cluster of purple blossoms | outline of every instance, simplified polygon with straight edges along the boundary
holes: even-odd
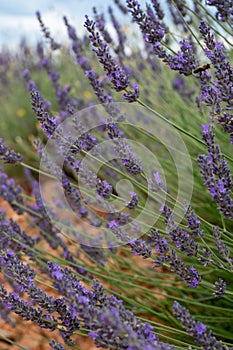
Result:
[[[163,20],[164,16],[164,12],[161,8],[160,4],[158,0],[151,0],[152,5],[156,14],[160,20]]]
[[[40,94],[37,90],[33,89],[30,91],[32,108],[37,117],[38,120],[41,124],[42,130],[44,131],[48,138],[52,136],[55,131],[57,127],[58,123],[56,118],[52,116],[49,116],[49,114],[46,109],[44,102],[41,98]]]
[[[121,113],[114,104],[108,104],[114,101],[109,91],[106,95],[103,87],[101,82],[97,74],[91,67],[88,58],[84,55],[84,51],[81,42],[78,37],[75,30],[68,22],[67,18],[64,16],[64,20],[67,27],[69,36],[72,41],[72,48],[75,53],[76,57],[78,63],[84,71],[100,103],[104,103],[104,107],[111,117],[111,120],[107,122],[106,128],[108,132],[108,136],[112,139],[116,146],[116,150],[119,154],[122,160],[122,164],[125,166],[128,172],[134,175],[138,175],[142,170],[142,164],[140,160],[136,158],[130,148],[122,138],[123,133],[112,119],[117,117],[117,118],[121,119]],[[128,91],[123,94],[123,98],[130,102],[134,102],[139,96],[139,89],[137,85],[133,84],[134,91]],[[93,36],[95,32],[94,29],[94,23],[93,25]],[[100,43],[102,43],[98,33],[97,37],[100,39]],[[88,20],[88,23],[93,22]]]
[[[203,349],[207,350],[211,349],[222,350],[229,350],[233,348],[228,346],[224,345],[213,336],[211,330],[208,331],[206,325],[199,321],[196,321],[194,317],[190,315],[190,313],[186,308],[182,306],[176,301],[175,301],[173,306],[174,312],[174,316],[181,322],[183,326],[186,330],[189,335],[193,337],[197,345],[201,346]]]
[[[36,254],[36,252],[32,249],[39,240],[39,237],[35,238],[32,238],[25,233],[18,224],[18,223],[13,220],[12,218],[9,220],[6,219],[6,215],[4,212],[0,212],[0,224],[1,236],[0,249],[3,250],[7,250],[5,249],[12,250],[17,252],[19,251],[23,252],[32,258],[34,258]]]
[[[138,197],[136,193],[134,192],[130,192],[129,194],[131,195],[131,199],[130,200],[127,204],[126,207],[130,209],[134,209],[138,204]]]
[[[199,273],[193,265],[189,267],[184,264],[178,256],[175,250],[173,249],[170,251],[172,252],[165,255],[161,255],[158,259],[155,260],[154,265],[156,267],[164,265],[166,261],[169,265],[170,270],[176,274],[180,279],[186,281],[187,284],[192,288],[196,288],[201,282],[201,277]],[[163,245],[164,247],[164,243],[163,241]],[[160,246],[159,249],[161,249]],[[160,240],[159,243],[161,242]]]
[[[219,97],[220,101],[227,102],[229,103],[232,98],[233,88],[233,81],[232,83],[233,75],[233,67],[231,67],[230,62],[226,60],[226,55],[224,52],[224,46],[219,42],[214,40],[213,34],[211,34],[210,29],[208,25],[205,21],[201,21],[200,26],[200,32],[204,39],[206,46],[205,53],[207,57],[208,57],[212,64],[215,69],[215,78],[214,83],[219,92]]]
[[[29,69],[25,69],[22,75],[26,82],[26,86],[29,91],[33,90],[31,89],[35,89],[37,88],[36,84],[32,79],[31,81],[31,77]]]
[[[205,186],[208,188],[211,196],[218,205],[218,208],[223,215],[227,218],[233,218],[233,209],[232,188],[233,184],[231,174],[226,160],[223,156],[220,149],[219,145],[215,144],[215,137],[213,129],[209,125],[203,124],[202,127],[202,131],[203,139],[207,146],[208,155],[199,155],[198,160],[199,167],[201,168],[201,174],[203,177]]]
[[[151,326],[136,319],[132,312],[126,310],[123,305],[122,301],[113,296],[107,296],[104,292],[103,286],[97,281],[93,281],[92,290],[86,289],[76,277],[71,270],[67,268],[63,269],[56,264],[49,262],[48,265],[49,273],[52,278],[55,287],[63,297],[68,306],[71,305],[74,317],[78,317],[82,319],[82,326],[90,331],[89,336],[94,339],[95,344],[100,347],[110,347],[113,349],[132,349],[136,350],[145,349],[149,349],[153,350],[157,349],[172,350],[173,346],[160,342],[158,338],[152,331],[153,330]]]
[[[233,68],[230,63],[227,59],[225,52],[224,46],[219,42],[214,40],[214,36],[211,32],[208,23],[204,21],[201,21],[199,29],[202,36],[206,45],[205,53],[208,58],[211,62],[214,68],[214,82],[210,84],[209,80],[205,81],[202,79],[200,79],[201,85],[201,93],[200,97],[203,102],[208,105],[212,107],[212,114],[217,117],[218,123],[222,126],[224,131],[230,135],[230,140],[233,144],[233,114],[227,111],[232,109],[233,101],[232,102],[233,90]]]
[[[214,286],[214,293],[215,297],[219,298],[220,297],[226,293],[226,282],[221,278],[219,278],[218,281],[215,281]]]
[[[99,60],[107,74],[107,75],[114,87],[116,91],[126,90],[130,83],[128,74],[124,68],[116,63],[116,60],[111,56],[109,48],[106,42],[101,38],[100,34],[96,31],[95,26],[95,22],[91,20],[86,15],[86,20],[84,26],[89,33],[89,37],[91,42],[93,46],[93,50],[96,54]],[[133,91],[127,91],[123,96],[124,99],[130,102],[136,101],[139,96],[139,89],[137,85],[133,83]]]
[[[138,1],[134,0],[127,0],[127,4],[129,11],[132,15],[133,19],[139,26],[144,38],[145,42],[150,44],[153,48],[153,53],[159,57],[164,62],[169,65],[172,70],[175,70],[184,75],[187,76],[191,75],[194,69],[198,66],[199,62],[195,55],[195,49],[191,41],[184,40],[180,41],[180,49],[176,55],[167,54],[166,50],[163,47],[162,41],[165,35],[166,29],[164,25],[161,21],[162,15],[161,11],[158,10],[158,14],[152,13],[152,9],[148,9],[147,14],[142,10],[140,5]],[[187,11],[183,6],[182,2],[178,1],[178,5],[179,11]],[[155,3],[155,13],[158,6]],[[179,23],[181,17],[179,15]]]
[[[165,33],[165,27],[161,24],[161,20],[159,16],[155,15],[151,16],[152,10],[149,9],[149,15],[144,12],[141,7],[138,1],[134,0],[127,0],[127,6],[132,16],[134,21],[138,24],[143,36],[145,43],[150,45],[153,49],[153,52],[160,58],[166,58],[166,51],[162,48],[161,42],[164,37]]]
[[[164,62],[168,63],[171,69],[177,71],[181,74],[188,76],[192,74],[193,70],[197,67],[199,63],[195,56],[195,51],[193,45],[189,42],[185,40],[181,40],[179,44],[180,44],[180,52],[179,50],[176,56],[168,55],[164,60]]]
[[[23,158],[21,154],[17,153],[13,150],[5,145],[2,138],[0,138],[0,160],[3,160],[4,162],[5,163],[17,165],[19,163],[23,160]]]
[[[138,255],[143,257],[143,259],[145,259],[150,258],[152,253],[152,249],[149,243],[148,245],[144,240],[139,239],[135,239],[129,242],[129,247],[130,245],[131,249],[135,256],[137,256]]]
[[[65,350],[62,344],[58,343],[53,339],[49,344],[51,346],[50,350]]]
[[[172,211],[168,206],[164,205],[161,209],[161,212],[165,219],[164,221],[167,229],[168,234],[172,243],[181,251],[182,251],[188,256],[197,256],[199,248],[199,245],[194,240],[188,232],[181,228],[175,223],[174,216]],[[189,229],[190,227],[190,230],[194,223],[189,220]],[[196,233],[196,228],[195,226],[194,232]],[[194,219],[193,215],[191,219]],[[195,223],[197,224],[197,220]],[[199,231],[199,226],[198,229]]]
[[[154,45],[162,40],[165,34],[165,30],[163,26],[161,24],[159,18],[156,17],[152,11],[148,11],[150,15],[148,15],[142,10],[140,5],[138,1],[134,0],[127,0],[127,6],[129,10],[129,11],[132,15],[133,19],[139,26],[143,34],[145,41],[153,45]]]
[[[150,231],[150,239],[148,243],[142,239],[135,239],[129,241],[129,245],[134,255],[140,255],[145,259],[152,258],[153,251],[156,255],[152,261],[155,268],[168,265],[171,271],[175,273],[180,279],[186,281],[191,288],[195,288],[199,285],[201,281],[201,277],[200,275],[194,266],[188,267],[181,259],[176,253],[175,249],[172,249],[166,237],[159,234],[158,230],[151,228]],[[116,231],[120,227],[116,225],[116,221],[112,223]],[[155,249],[155,251],[152,250]]]
[[[46,294],[44,290],[36,286],[35,282],[36,272],[20,260],[21,259],[11,251],[9,250],[0,252],[0,264],[5,275],[9,278],[13,279],[14,283],[17,287],[17,292],[29,294],[32,304],[28,301],[20,300],[20,296],[16,292],[12,293],[6,293],[6,290],[2,286],[2,294],[3,300],[13,312],[17,313],[25,319],[35,322],[43,328],[47,328],[51,330],[54,330],[58,328],[58,323],[61,322],[62,326],[66,328],[61,329],[61,333],[66,339],[67,343],[73,344],[69,339],[75,330],[79,329],[80,325],[80,320],[76,317],[72,317],[72,310],[67,306],[62,298],[55,298]],[[59,316],[52,315],[56,312]],[[38,308],[33,307],[37,304]]]
[[[110,54],[109,49],[106,42],[101,39],[99,32],[96,32],[95,27],[95,22],[91,20],[86,15],[86,20],[84,25],[89,33],[89,37],[94,49],[93,49],[107,74],[114,87],[116,91],[120,91],[124,90],[128,87],[129,83],[129,78],[128,76],[122,67],[118,66]]]

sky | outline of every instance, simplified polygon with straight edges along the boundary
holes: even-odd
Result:
[[[42,36],[38,22],[35,16],[35,13],[38,9],[41,13],[43,22],[45,23],[46,27],[49,27],[51,33],[55,39],[59,39],[67,38],[66,29],[64,25],[62,17],[66,15],[70,23],[73,24],[80,34],[85,30],[83,27],[84,17],[86,13],[92,16],[92,9],[95,5],[100,12],[113,4],[113,0],[19,0],[0,0],[0,47],[5,44],[11,48],[15,47],[22,37],[25,36],[31,44],[32,43],[43,37]]]

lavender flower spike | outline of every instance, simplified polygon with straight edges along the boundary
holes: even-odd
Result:
[[[207,326],[201,322],[195,320],[195,319],[186,308],[181,306],[177,301],[175,301],[173,306],[174,310],[174,315],[181,322],[183,326],[186,330],[188,334],[192,336],[197,344],[206,350],[212,349],[219,350],[229,350],[233,348],[230,348],[225,345],[223,346],[221,342],[216,340],[216,338],[212,335],[212,331],[211,330],[207,331]]]
[[[208,125],[202,124],[202,131],[203,139],[207,146],[208,151],[208,155],[199,155],[198,160],[199,165],[201,169],[201,174],[204,180],[204,184],[206,185],[209,190],[211,196],[218,205],[218,208],[223,215],[227,218],[233,218],[233,201],[231,193],[233,186],[232,178],[227,162],[223,157],[219,145],[215,145],[215,136],[212,128]]]
[[[116,91],[120,91],[124,90],[128,87],[129,83],[129,78],[123,67],[117,65],[116,62],[111,55],[107,43],[101,39],[99,32],[96,32],[95,26],[95,22],[91,20],[86,15],[86,20],[84,26],[89,32],[89,37],[94,48],[93,49],[102,65],[114,87]]]

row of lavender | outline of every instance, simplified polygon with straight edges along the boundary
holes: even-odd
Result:
[[[80,80],[87,79],[96,97],[90,101],[82,97],[82,84],[75,91],[71,84],[64,86],[51,56],[64,51],[45,26],[38,11],[36,15],[52,52],[47,52],[41,43],[37,45],[38,66],[45,71],[55,92],[55,103],[43,97],[33,77],[34,68],[22,71],[30,97],[32,108],[45,136],[33,142],[44,167],[35,168],[0,140],[0,157],[4,163],[22,166],[31,192],[30,196],[1,170],[0,179],[0,194],[18,214],[28,219],[30,229],[26,232],[12,219],[7,219],[5,213],[1,212],[0,262],[2,275],[0,294],[1,300],[1,316],[10,324],[14,323],[14,312],[26,321],[30,320],[40,327],[59,333],[68,348],[76,348],[75,334],[87,333],[98,347],[113,349],[194,349],[232,349],[232,280],[232,220],[233,216],[231,147],[233,142],[233,70],[230,63],[233,8],[231,1],[206,1],[205,5],[200,1],[193,1],[192,6],[184,1],[167,1],[164,9],[158,1],[152,0],[144,6],[133,0],[126,0],[125,4],[114,0],[122,16],[130,14],[134,25],[138,26],[142,35],[138,40],[142,50],[130,46],[124,30],[112,8],[108,10],[118,40],[111,37],[103,14],[94,9],[94,21],[87,16],[84,24],[89,37],[81,38],[65,16],[64,21],[71,44],[66,67],[68,71],[71,59],[78,63]],[[47,179],[54,178],[61,170],[60,184],[69,205],[67,216],[61,215],[67,208],[59,197],[52,204],[45,201],[43,190],[37,176],[40,170]],[[186,164],[177,165],[176,152],[172,160],[165,155],[164,148],[157,145],[173,135],[168,127],[172,127],[183,137],[190,157],[183,158],[178,153],[178,158]],[[184,183],[191,173],[180,174],[188,167],[189,158],[194,169],[194,191],[191,203],[189,198],[190,182],[184,187],[183,202],[179,197],[179,175]],[[163,124],[156,123],[161,138],[155,137],[150,129],[142,129],[142,124],[150,124],[149,116],[154,120],[161,119]],[[51,160],[44,147],[52,140],[56,146],[55,159],[62,159],[61,166]],[[111,141],[112,159],[106,162],[103,144]],[[133,187],[125,199],[122,180],[130,181]],[[50,285],[53,297],[38,285],[41,280]],[[132,114],[138,125],[126,125],[127,113]],[[137,153],[130,141],[133,137],[139,142],[142,150]],[[165,146],[183,154],[173,140]],[[155,169],[151,154],[155,155],[163,165]],[[64,349],[54,340],[50,344],[51,349]],[[141,145],[146,145],[150,151],[147,158]],[[75,225],[71,214],[84,224],[80,230],[80,221]],[[49,253],[42,249],[45,242],[50,248]],[[97,100],[104,109],[95,109]],[[53,113],[53,104],[58,107],[58,113]],[[202,123],[202,139],[198,136]],[[124,101],[123,108],[116,101]],[[102,166],[96,170],[97,160]],[[96,235],[90,237],[93,228]],[[149,262],[145,266],[141,258]],[[96,65],[95,56],[101,65]],[[89,154],[88,166],[85,162]]]

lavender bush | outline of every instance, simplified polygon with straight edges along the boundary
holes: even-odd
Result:
[[[55,339],[47,341],[47,349],[78,349],[77,335],[89,336],[98,348],[138,350],[167,349],[233,349],[232,306],[232,240],[233,198],[232,194],[233,94],[232,41],[233,1],[197,1],[189,2],[176,0],[139,2],[135,0],[116,1],[106,15],[93,8],[93,14],[87,14],[84,20],[86,35],[82,38],[68,17],[63,18],[70,44],[68,48],[53,37],[43,20],[43,14],[35,12],[44,38],[29,55],[25,41],[21,45],[21,58],[1,53],[1,63],[6,69],[1,84],[10,90],[12,74],[20,74],[24,82],[19,89],[26,107],[30,101],[30,133],[34,136],[25,141],[25,133],[16,144],[3,132],[0,141],[0,196],[27,224],[22,225],[13,217],[9,218],[3,207],[0,213],[1,236],[0,243],[0,315],[5,322],[14,326],[16,314],[27,328],[27,320],[53,333]],[[9,164],[17,176],[16,168],[23,170],[26,186],[20,187],[18,176],[13,180],[6,171]],[[126,35],[126,28],[120,19],[128,17],[128,31],[132,28],[134,34]],[[17,69],[10,67],[10,60],[21,60]],[[107,27],[110,20],[115,33]],[[7,119],[3,122],[6,131]]]

